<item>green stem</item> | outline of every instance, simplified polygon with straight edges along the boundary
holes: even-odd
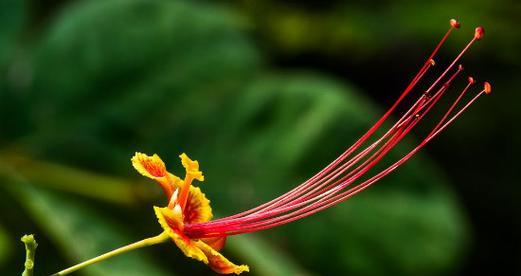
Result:
[[[24,235],[21,239],[21,241],[25,244],[26,254],[26,260],[24,264],[24,271],[22,272],[22,276],[32,276],[33,274],[34,267],[35,253],[36,248],[38,245],[35,240],[33,235],[32,234],[30,235]]]
[[[123,253],[133,250],[145,247],[154,245],[168,241],[170,238],[166,232],[164,232],[159,235],[154,237],[144,239],[140,241],[121,247],[106,253],[83,262],[75,265],[56,273],[50,276],[57,276],[66,275],[83,268],[98,262],[103,261],[110,258]]]

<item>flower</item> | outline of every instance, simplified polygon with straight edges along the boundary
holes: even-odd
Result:
[[[455,78],[463,71],[463,65],[455,65],[475,42],[483,38],[485,30],[481,27],[476,27],[473,37],[461,51],[440,74],[406,110],[399,119],[393,123],[379,136],[375,135],[424,76],[435,64],[434,57],[453,30],[460,28],[461,24],[456,20],[450,19],[450,28],[442,38],[426,61],[396,101],[372,127],[336,159],[308,180],[275,199],[243,212],[212,221],[210,202],[200,190],[191,185],[194,180],[204,181],[204,177],[199,168],[199,162],[191,160],[185,153],[179,155],[187,174],[183,180],[167,171],[163,162],[157,155],[149,156],[138,152],[132,159],[133,165],[141,174],[157,181],[169,199],[166,208],[154,207],[155,212],[161,226],[186,256],[205,262],[216,272],[227,274],[249,271],[247,266],[233,264],[217,251],[223,247],[227,236],[254,232],[282,225],[309,216],[346,200],[364,190],[402,165],[429,142],[446,128],[482,95],[490,94],[492,89],[490,83],[484,82],[483,88],[463,104],[459,104],[475,82],[474,78],[468,76],[468,81],[442,117],[420,143],[406,154],[387,167],[378,171],[371,170],[409,133],[425,118],[449,89]]]
[[[169,200],[166,207],[160,207],[154,206],[154,210],[160,225],[172,240],[181,250],[185,255],[208,264],[213,270],[219,273],[226,274],[234,273],[239,274],[245,271],[249,271],[249,267],[245,265],[235,265],[218,252],[225,244],[226,237],[192,239],[185,235],[184,230],[184,225],[189,224],[203,223],[212,219],[212,210],[209,201],[199,188],[192,185],[193,180],[204,181],[204,177],[202,173],[199,169],[199,165],[197,161],[192,160],[184,153],[180,155],[181,161],[186,173],[184,180],[168,172],[164,163],[159,156],[155,154],[151,156],[137,152],[131,160],[134,167],[140,174],[154,180],[162,187],[165,194]]]

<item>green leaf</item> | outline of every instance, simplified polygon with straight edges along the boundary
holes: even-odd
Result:
[[[299,275],[303,276],[312,274],[304,270],[294,259],[285,253],[280,251],[275,247],[271,245],[261,238],[260,235],[247,235],[243,236],[230,237],[227,243],[226,250],[231,252],[236,255],[241,257],[244,262],[249,265],[252,273],[256,275]]]
[[[89,163],[91,167],[101,159],[107,161],[93,167],[113,172],[115,164],[126,164],[129,154],[136,150],[136,145],[141,150],[152,148],[156,145],[146,142],[155,139],[163,145],[172,143],[171,128],[188,128],[184,134],[176,139],[177,145],[205,139],[200,133],[190,133],[190,126],[206,127],[216,130],[219,126],[200,119],[221,109],[227,104],[226,99],[259,69],[258,54],[249,41],[238,29],[243,23],[234,14],[215,6],[175,1],[89,1],[67,8],[51,27],[38,49],[35,60],[34,83],[30,90],[30,100],[27,104],[32,108],[32,123],[38,130],[29,142],[33,145],[34,152],[67,160],[81,160],[81,164]],[[181,112],[183,106],[190,107],[191,112]],[[127,140],[126,145],[120,143],[123,136]]]

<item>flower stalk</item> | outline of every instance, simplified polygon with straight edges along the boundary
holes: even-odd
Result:
[[[149,238],[144,239],[122,247],[116,249],[103,254],[80,263],[63,270],[50,276],[58,276],[67,275],[71,273],[84,268],[91,265],[108,259],[123,253],[137,249],[154,245],[166,242],[170,239],[168,235],[164,232],[163,232],[157,236]]]

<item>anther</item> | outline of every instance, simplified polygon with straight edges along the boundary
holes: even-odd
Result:
[[[450,25],[455,28],[460,28],[461,25],[460,22],[455,19],[450,19]]]
[[[430,59],[429,62],[431,65],[431,66],[435,66],[436,62],[435,63],[434,59]]]
[[[469,76],[468,79],[468,80],[470,84],[474,84],[475,83],[475,79],[474,81],[473,77]]]
[[[490,83],[488,82],[484,82],[484,91],[486,94],[490,94],[491,92],[491,88],[492,90]]]
[[[479,40],[483,38],[485,32],[483,27],[480,26],[475,29],[474,39]]]

